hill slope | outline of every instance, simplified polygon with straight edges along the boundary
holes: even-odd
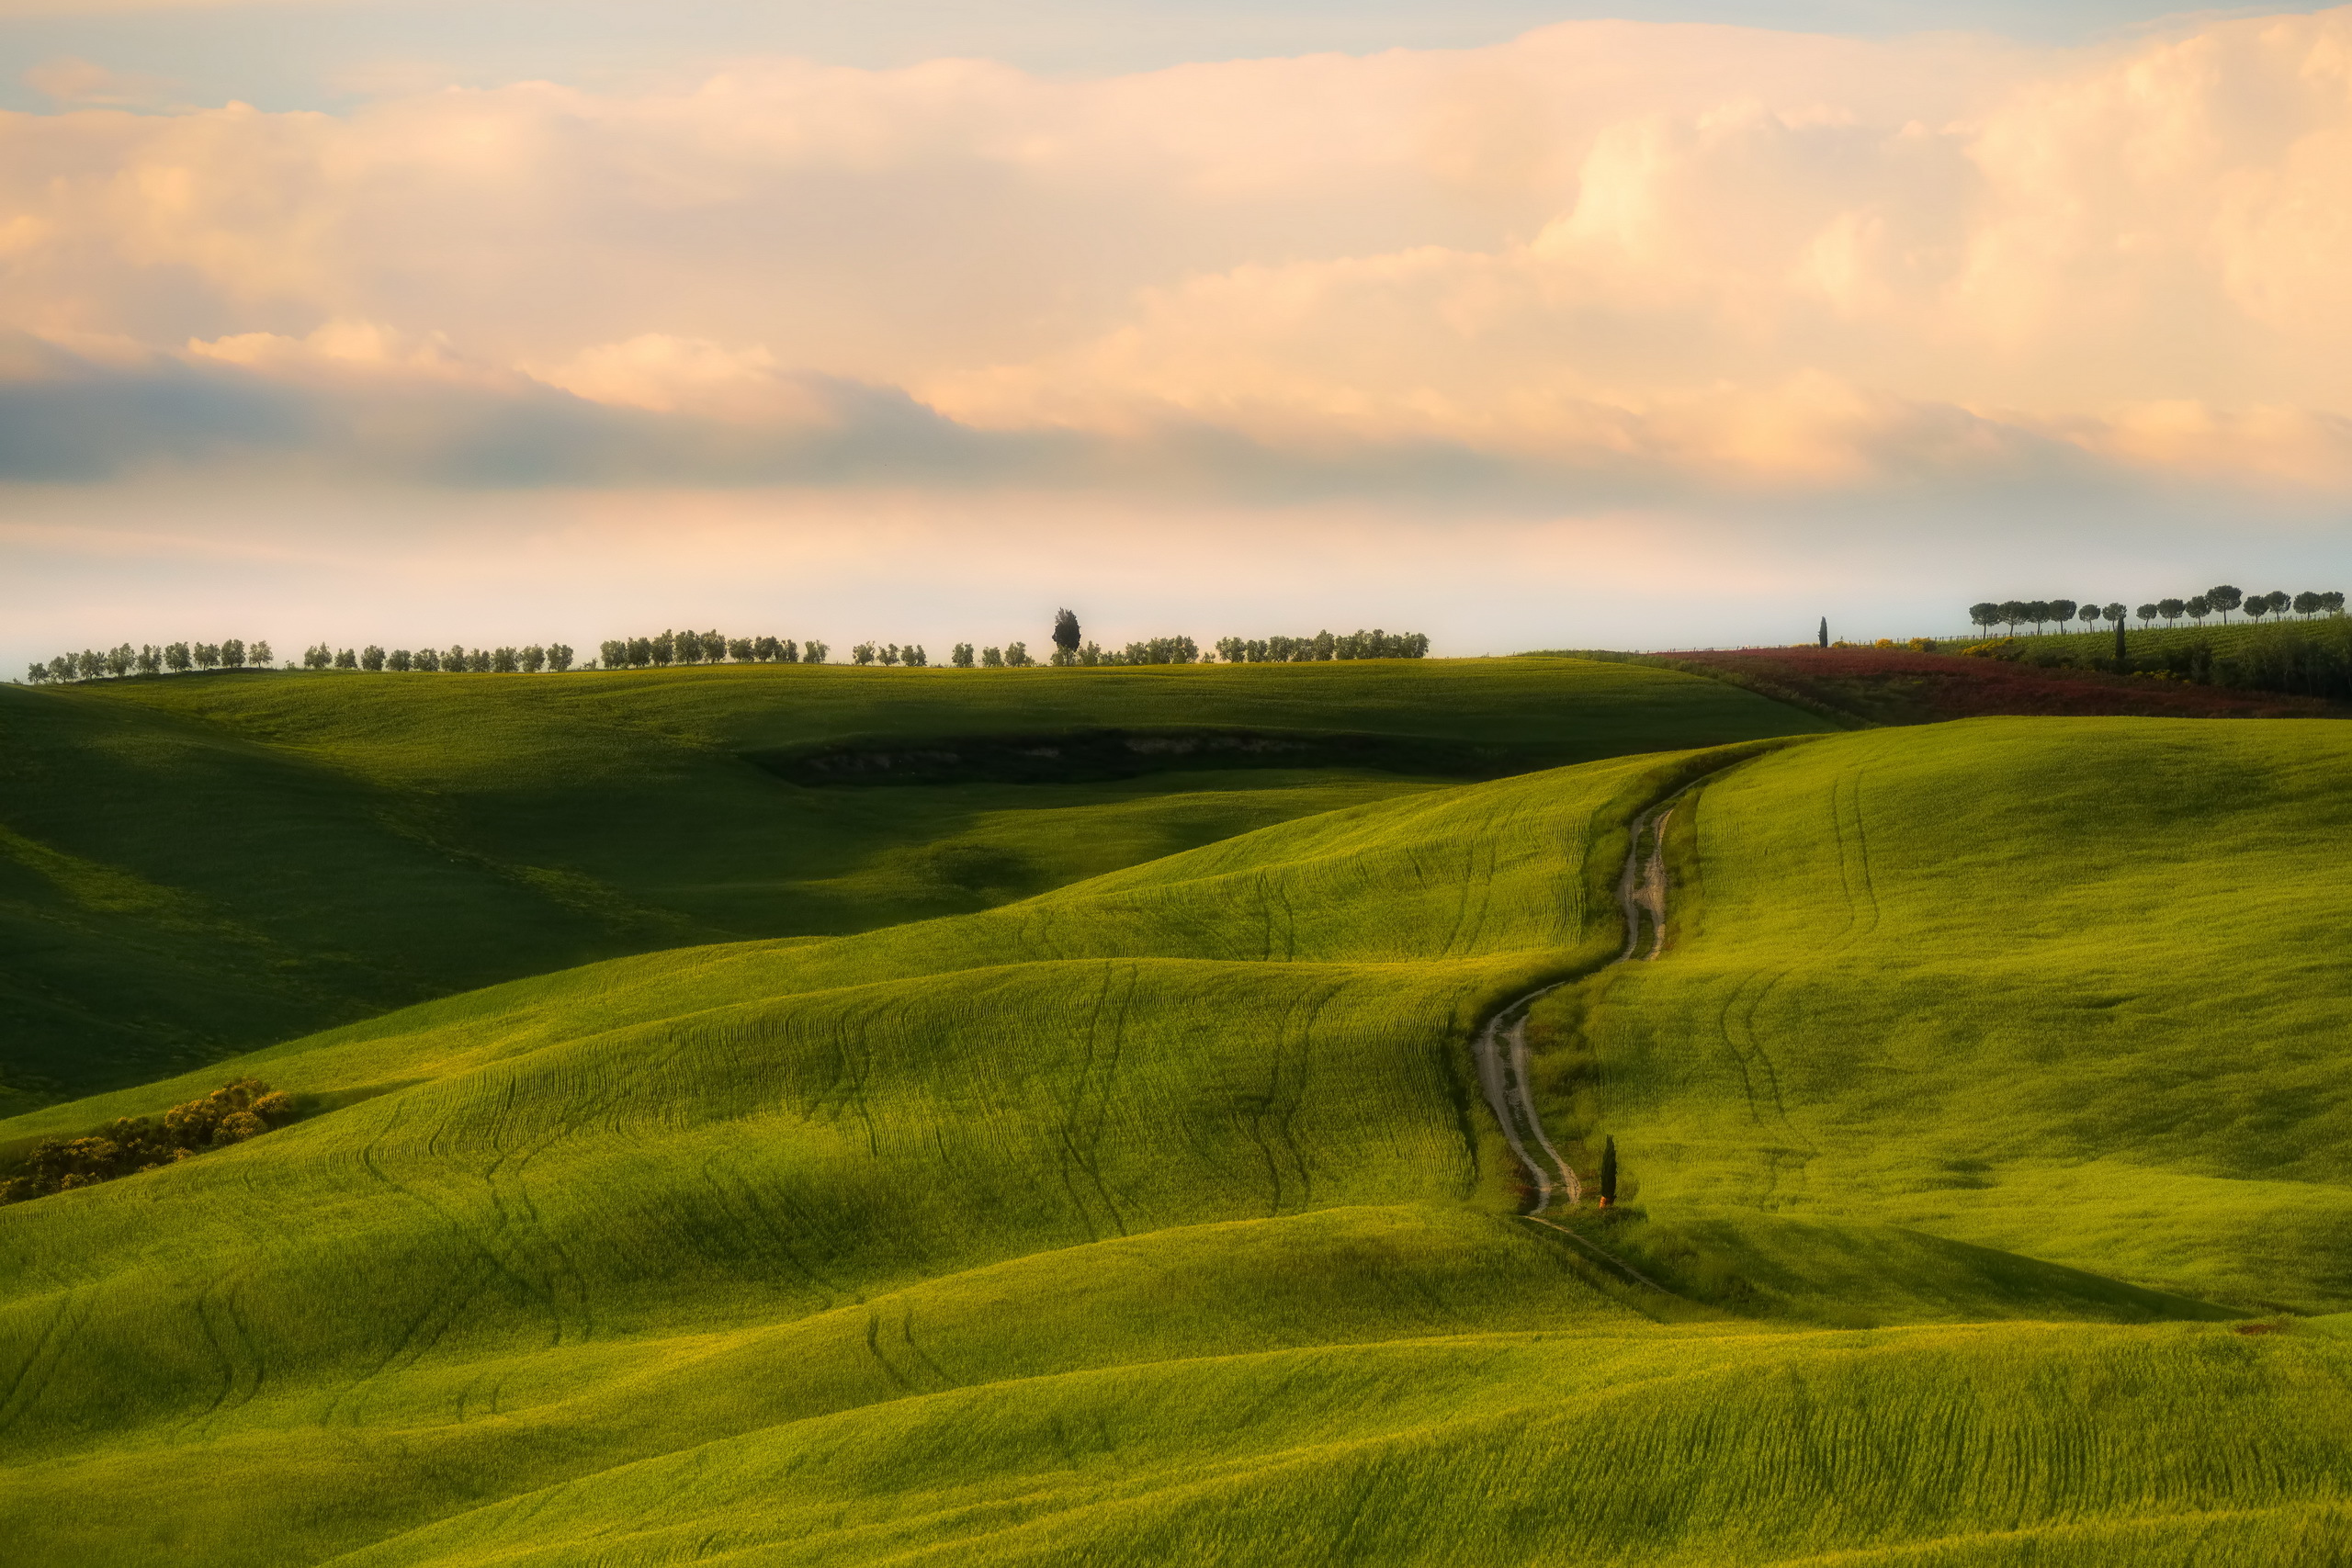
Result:
[[[1744,1278],[1764,1301],[1801,1312],[1827,1296],[1868,1318],[1873,1224],[2031,1255],[2257,1311],[2341,1312],[2352,1299],[2352,1086],[2344,1074],[2352,982],[2335,958],[2352,940],[2352,902],[2335,865],[2352,833],[2352,727],[2328,721],[1994,720],[1839,736],[1768,756],[1703,784],[1688,812],[1679,935],[1668,959],[1614,969],[1549,1005],[1560,1107],[1615,1134],[1650,1213],[1658,1264]]]
[[[620,954],[745,937],[831,934],[990,906],[1269,823],[1425,788],[1455,764],[1485,772],[1808,730],[1815,722],[1770,702],[1685,676],[1591,664],[1535,670],[1507,661],[1399,661],[1330,665],[1004,671],[744,666],[540,677],[256,673],[120,681],[37,691],[0,685],[0,1109],[156,1077],[220,1055],[423,998]],[[1025,762],[1054,736],[1125,728],[1159,732],[1122,754],[1159,773],[1014,784],[991,769],[920,789],[805,786],[775,771],[831,747],[870,758],[982,738],[1027,737]],[[1258,750],[1177,750],[1168,732],[1244,731],[1268,743]]]
[[[1466,1037],[1493,1006],[1547,977],[1594,971],[1620,945],[1611,890],[1634,813],[1718,759],[1637,758],[1427,794],[1274,826],[995,910],[812,943],[756,942],[627,959],[440,1001],[258,1054],[251,1068],[342,1109],[167,1170],[0,1210],[0,1525],[24,1562],[413,1564],[922,1563],[2276,1563],[2352,1551],[2352,1343],[2327,1319],[2249,1337],[2200,1304],[2035,1261],[2034,1234],[1999,1253],[1836,1212],[1823,1224],[1882,1247],[1874,1330],[1822,1329],[1720,1269],[1668,1275],[1692,1300],[1641,1287],[1566,1235],[1509,1218],[1510,1174],[1469,1077]],[[2290,755],[2188,863],[2226,868],[2308,807],[2322,726],[2120,726],[2068,750],[2006,752],[1987,726],[1829,738],[1755,758],[1705,784],[1680,947],[1555,993],[1553,1088],[1594,1098],[1623,1143],[1651,1217],[1614,1232],[1569,1222],[1667,1271],[1674,1225],[1729,1213],[1761,1251],[1747,1184],[1787,1139],[1737,1119],[1677,1022],[1739,944],[1787,928],[1769,886],[1826,897],[1820,839],[1859,786],[1881,906],[1916,911],[1953,860],[1965,887],[2017,873],[1955,784],[1992,759],[2077,770],[2051,821],[2112,825],[2098,863],[2127,866],[2177,840],[2161,811],[2101,815],[2096,795],[2152,757],[2222,786],[2251,761],[2216,735]],[[1907,1095],[1875,1079],[1869,974],[1856,969],[1813,998],[1831,1022],[1804,1094],[1885,1114]],[[2205,929],[2095,898],[2034,918],[2186,952]],[[170,1103],[220,1071],[0,1123],[0,1139]],[[1773,1253],[1817,1306],[1825,1256],[1780,1239]],[[1609,1068],[1597,1089],[1565,1084],[1570,1023]],[[2147,1098],[2179,1111],[2204,1089],[2154,1079]],[[1931,1130],[1954,1147],[1977,1133],[1960,1104]],[[1910,833],[1941,847],[1941,861],[1879,850]],[[1688,1082],[1694,1111],[1679,1131],[1665,1088]]]

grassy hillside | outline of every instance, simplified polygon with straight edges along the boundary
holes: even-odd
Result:
[[[2307,1052],[2332,980],[2257,965],[2231,994],[2237,1049],[2275,1051],[2294,1097],[2215,1100],[2211,1069],[2181,1077],[2177,1016],[2133,999],[2176,969],[2191,995],[2221,908],[2100,897],[2285,877],[2254,907],[2308,963],[2326,916],[2285,836],[2326,837],[2324,726],[2120,724],[2055,727],[1980,725],[1832,737],[1763,753],[1702,784],[1667,958],[1609,969],[1626,823],[1709,760],[1635,758],[1438,791],[1275,825],[996,909],[813,942],[754,942],[625,959],[442,1000],[271,1049],[238,1064],[335,1110],[168,1169],[0,1210],[0,1529],[26,1563],[662,1564],[1037,1563],[2253,1564],[2335,1561],[2352,1551],[2352,1339],[2337,1317],[2252,1324],[2149,1285],[2230,1287],[2262,1261],[2227,1222],[2187,1233],[2209,1261],[2167,1274],[2145,1266],[2173,1232],[2011,1205],[2007,1247],[1971,1245],[1951,1205],[2065,1161],[2225,1162],[2249,1122],[2301,1112],[2316,1136],[2342,1098]],[[1510,1218],[1511,1175],[1474,1088],[1464,1042],[1482,1015],[1543,979],[1589,972],[1549,1010],[1545,1070],[1561,1123],[1615,1129],[1647,1219],[1567,1218],[1675,1289],[1647,1289],[1565,1233]],[[228,1068],[0,1123],[0,1141],[172,1103]],[[1975,1067],[2048,1060],[2067,1096],[2038,1105],[2023,1082],[1961,1099]],[[2065,952],[2058,994],[2108,1031],[2081,1043],[2037,1010]],[[1733,1099],[1736,1052],[1780,1071],[1781,1099]],[[2160,805],[2113,807],[2134,779],[2190,779]],[[1729,1009],[1721,988],[1744,962],[1778,983]],[[2261,1179],[2332,1191],[2323,1156]],[[1838,1293],[1860,1295],[1873,1328],[1823,1323]],[[1995,829],[2002,809],[2034,819],[2011,855]],[[2290,1260],[2276,1289],[2328,1306]],[[1996,1145],[1987,1111],[2039,1117]],[[1791,1168],[1792,1124],[1827,1151]]]
[[[139,679],[41,690],[0,686],[0,1109],[158,1077],[222,1055],[424,998],[610,956],[749,937],[835,934],[992,906],[1272,822],[1428,788],[1454,766],[1487,772],[1803,731],[1816,722],[1770,702],[1686,676],[1592,664],[1398,661],[1325,665],[1004,671],[752,666],[540,677],[266,673]],[[776,772],[825,749],[936,755],[973,738],[1022,737],[1028,764],[1058,736],[1111,728],[1155,732],[1122,752],[1158,773],[1006,784],[993,769],[922,787],[807,787]],[[1170,740],[1204,729],[1254,737],[1260,750],[1184,752]]]
[[[2352,726],[2312,721],[1996,720],[1844,735],[1768,756],[1702,786],[1690,822],[1676,945],[1666,960],[1613,969],[1546,1007],[1563,1111],[1614,1133],[1650,1221],[1644,1246],[1661,1269],[1747,1293],[1760,1310],[1917,1316],[1889,1278],[1926,1261],[1917,1235],[2029,1255],[2258,1312],[2352,1310],[2352,1089],[2342,1071],[2352,983],[2337,958],[2352,931],[2352,903],[2335,861],[2352,834]]]

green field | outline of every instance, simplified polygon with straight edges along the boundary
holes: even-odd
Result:
[[[258,672],[122,680],[41,689],[0,686],[0,1111],[158,1077],[225,1055],[431,998],[617,955],[746,938],[840,934],[990,907],[1287,818],[1413,793],[1463,776],[1813,729],[1818,721],[1756,696],[1673,672],[1566,661],[1403,660],[1312,665],[1011,671],[899,670],[759,665],[532,677]],[[808,786],[777,772],[829,746],[903,757],[978,739],[1025,738],[1021,754],[1110,728],[1156,732],[1135,777],[1091,776],[1013,784],[989,768],[919,786]],[[1169,737],[1232,730],[1303,745],[1236,754],[1169,750]]]
[[[506,1565],[1210,1563],[2026,1565],[2331,1563],[2352,1557],[2352,1299],[2340,878],[2352,737],[2334,721],[1982,720],[1580,764],[1305,814],[989,908],[822,939],[745,941],[630,956],[424,1003],[184,1076],[0,1122],[0,1145],[164,1107],[245,1070],[305,1097],[305,1121],[177,1167],[0,1210],[0,1517],[15,1562]],[[1604,1133],[1623,1153],[1627,1203],[1530,1221],[1467,1055],[1482,1017],[1555,979],[1531,1026],[1547,1122],[1586,1171]],[[1623,964],[1613,890],[1634,815],[1699,777],[1668,826],[1670,942],[1658,961]]]

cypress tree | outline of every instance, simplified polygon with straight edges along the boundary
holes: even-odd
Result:
[[[1604,1138],[1604,1145],[1600,1159],[1599,1183],[1601,1207],[1612,1206],[1616,1200],[1618,1181],[1618,1163],[1613,1136]]]
[[[1826,648],[1829,644],[1826,615],[1820,619],[1817,636],[1817,645],[1822,648]]]

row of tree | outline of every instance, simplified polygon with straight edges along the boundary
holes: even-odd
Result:
[[[2063,633],[2070,622],[2078,622],[2086,632],[2102,621],[2115,626],[2132,615],[2145,626],[2160,619],[2170,628],[2185,617],[2200,626],[2209,617],[2218,614],[2225,626],[2232,612],[2238,612],[2257,622],[2267,615],[2282,620],[2290,612],[2307,619],[2317,615],[2342,615],[2346,598],[2342,592],[2307,592],[2290,595],[2282,590],[2251,595],[2225,583],[2188,598],[2168,598],[2142,604],[2129,612],[2121,602],[2078,604],[2073,600],[1982,602],[1969,607],[1971,624],[1988,629],[2004,625],[2013,633],[2020,625],[2032,625],[2038,636],[2045,626],[2054,623]]]
[[[1056,666],[1144,666],[1204,662],[1257,663],[1427,657],[1430,639],[1419,633],[1390,634],[1382,629],[1250,639],[1227,637],[1205,651],[1191,637],[1176,636],[1133,641],[1115,650],[1082,638],[1076,615],[1065,608],[1056,615],[1049,663]],[[605,640],[583,669],[661,668],[677,664],[731,662],[825,663],[831,650],[823,640],[727,636],[716,631],[666,630],[657,636]],[[514,673],[562,672],[574,668],[574,649],[561,643],[492,649],[336,649],[322,642],[303,650],[302,668],[319,670]],[[174,644],[61,655],[28,671],[33,683],[213,669],[269,668],[274,658],[268,643],[231,640],[220,644]],[[1027,668],[1036,664],[1024,641],[996,648],[955,643],[950,662],[956,668]],[[854,664],[924,668],[930,662],[923,646],[866,642],[851,649]]]
[[[177,1162],[206,1151],[237,1144],[294,1120],[298,1111],[292,1097],[249,1077],[227,1084],[203,1097],[168,1109],[159,1122],[141,1117],[119,1119],[102,1132],[79,1138],[48,1138],[35,1145],[16,1175],[0,1181],[0,1203],[13,1202],[95,1184]]]
[[[33,684],[200,670],[269,667],[275,655],[266,640],[248,645],[234,637],[220,643],[173,643],[160,647],[149,644],[136,649],[126,643],[106,651],[90,649],[56,656],[46,663],[34,662],[28,666],[28,680]]]
[[[1360,630],[1353,633],[1336,636],[1326,629],[1310,637],[1274,637],[1261,639],[1222,638],[1215,647],[1229,663],[1296,662],[1381,659],[1418,659],[1427,657],[1430,640],[1425,633],[1391,634],[1380,629]]]
[[[534,645],[525,648],[471,649],[456,644],[445,651],[433,649],[387,650],[372,645],[359,650],[332,649],[323,643],[306,649],[301,662],[306,669],[339,669],[366,671],[514,673],[561,672],[571,669],[575,651],[566,644]]]
[[[825,663],[830,654],[829,645],[820,640],[798,641],[769,636],[729,637],[715,630],[698,633],[690,629],[684,631],[666,630],[656,637],[605,640],[600,646],[599,656],[605,669],[662,667],[678,664],[732,662]]]

